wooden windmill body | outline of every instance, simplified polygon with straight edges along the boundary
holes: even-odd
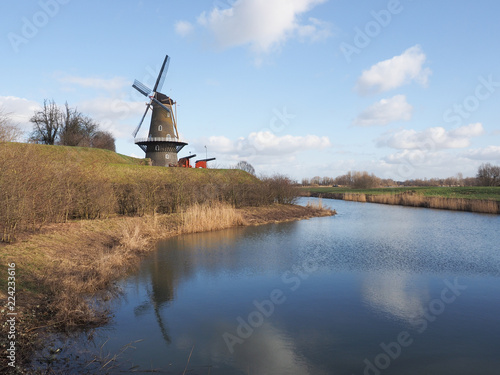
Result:
[[[135,80],[133,87],[145,96],[151,99],[147,106],[146,110],[138,126],[133,133],[135,143],[146,153],[146,158],[150,158],[154,166],[178,166],[178,153],[187,143],[180,140],[177,127],[174,108],[175,102],[166,95],[160,92],[168,69],[169,59],[168,54],[164,61],[153,90],[150,89],[139,81]],[[135,138],[139,130],[150,107],[152,108],[152,113],[149,132],[147,138]]]

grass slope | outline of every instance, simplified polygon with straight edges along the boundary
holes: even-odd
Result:
[[[109,150],[81,147],[58,146],[7,142],[2,142],[0,146],[12,151],[19,151],[36,152],[37,154],[54,161],[60,161],[81,162],[90,165],[96,163],[122,164],[135,165],[144,164],[144,160],[123,155]]]
[[[98,172],[103,172],[110,182],[127,183],[141,180],[147,177],[155,177],[168,179],[177,177],[181,178],[189,175],[190,181],[199,182],[225,182],[230,180],[234,183],[256,183],[258,179],[244,171],[237,169],[169,168],[161,167],[153,167],[146,165],[145,159],[136,158],[120,154],[112,151],[101,149],[81,147],[41,145],[9,142],[10,143],[0,143],[0,147],[6,148],[7,151],[18,152],[35,153],[47,161],[55,163],[74,163],[91,168]]]

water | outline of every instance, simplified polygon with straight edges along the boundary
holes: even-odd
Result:
[[[218,232],[187,235],[160,242],[158,251],[144,260],[138,272],[122,282],[125,295],[115,306],[115,316],[111,324],[98,330],[96,340],[108,340],[104,347],[114,354],[129,343],[139,340],[122,355],[123,369],[135,366],[136,371],[154,369],[170,374],[205,374],[500,374],[500,216],[341,201],[322,201],[338,210],[338,216],[288,223],[231,229]]]

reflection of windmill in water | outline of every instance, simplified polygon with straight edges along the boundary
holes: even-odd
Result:
[[[224,231],[193,234],[181,237],[170,238],[166,247],[160,245],[159,249],[169,249],[169,251],[157,251],[150,259],[143,271],[151,279],[146,283],[147,298],[134,308],[134,313],[136,317],[151,313],[155,316],[159,330],[166,344],[170,344],[171,340],[169,332],[168,322],[161,313],[177,298],[177,290],[181,284],[194,278],[199,271],[220,274],[221,270],[234,269],[241,267],[241,261],[234,262],[235,259],[225,256],[235,248],[235,243],[247,233],[253,233],[256,229],[252,227],[247,227],[243,229],[238,228],[228,229]]]
[[[178,160],[177,154],[187,143],[180,141],[178,132],[175,113],[176,103],[166,95],[160,92],[164,83],[168,68],[170,59],[167,54],[160,70],[154,87],[152,90],[137,80],[134,81],[133,87],[143,95],[150,98],[143,116],[138,126],[133,133],[135,139],[135,143],[146,153],[146,158],[150,158],[153,165],[160,166],[178,166]],[[152,113],[149,132],[147,138],[135,138],[143,122],[150,107],[152,107]]]
[[[149,264],[147,273],[151,276],[151,280],[146,286],[148,298],[139,305],[134,308],[134,315],[139,316],[146,314],[152,311],[157,321],[160,332],[164,340],[167,345],[171,343],[171,339],[169,334],[168,323],[162,316],[162,310],[168,306],[175,298],[176,290],[180,282],[184,279],[192,277],[194,272],[190,258],[182,252],[174,251],[168,254],[168,258],[165,260],[162,254],[157,252],[152,258],[154,261]],[[184,267],[178,267],[178,265],[183,263]]]

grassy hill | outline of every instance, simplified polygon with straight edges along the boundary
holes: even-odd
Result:
[[[49,223],[66,222],[73,219],[89,219],[104,218],[114,215],[137,215],[179,212],[194,204],[226,203],[236,207],[265,205],[276,202],[286,203],[288,191],[283,189],[283,183],[291,185],[285,181],[268,179],[263,181],[239,169],[206,169],[154,167],[146,165],[145,160],[126,156],[107,150],[77,147],[55,146],[15,143],[0,143],[0,241],[11,242],[17,232],[34,231]]]
[[[148,166],[145,160],[124,155],[109,150],[81,147],[58,146],[18,143],[8,142],[10,143],[0,143],[0,164],[3,155],[10,154],[25,157],[30,155],[37,160],[42,159],[46,162],[61,166],[76,165],[80,168],[95,168],[106,173],[110,181],[121,182],[139,181],[149,177],[162,177],[169,179],[188,176],[200,182],[204,181],[224,181],[228,180],[241,183],[256,183],[258,179],[244,171],[236,169],[169,168]]]

